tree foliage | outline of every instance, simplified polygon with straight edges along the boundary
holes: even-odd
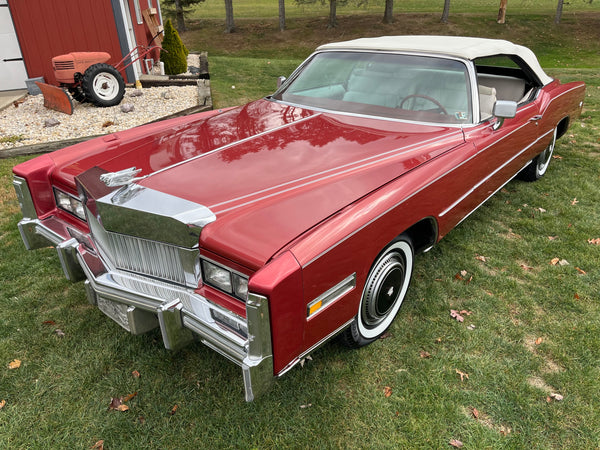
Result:
[[[165,73],[169,75],[173,75],[185,72],[187,71],[187,56],[189,52],[183,43],[177,31],[173,26],[170,19],[165,23],[164,30],[164,35],[160,59],[164,63]]]
[[[162,0],[161,2],[162,12],[166,17],[175,21],[178,32],[186,31],[185,17],[188,16],[193,6],[206,0]]]

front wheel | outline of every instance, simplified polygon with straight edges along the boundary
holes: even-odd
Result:
[[[389,327],[396,316],[406,295],[412,274],[414,251],[409,237],[402,235],[391,243],[378,257],[370,270],[363,292],[358,313],[351,325],[340,335],[341,342],[349,347],[356,348],[364,346],[378,339]]]
[[[519,173],[518,178],[519,178],[525,181],[535,181],[541,178],[546,172],[552,157],[555,145],[557,133],[557,129],[555,128],[550,142],[546,148],[538,155]]]
[[[86,98],[92,103],[97,106],[104,107],[114,106],[120,103],[125,93],[125,84],[121,75],[113,66],[103,63],[99,63],[88,67],[85,72],[82,79],[82,88]]]

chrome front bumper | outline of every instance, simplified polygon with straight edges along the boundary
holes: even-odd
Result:
[[[71,282],[86,278],[85,287],[89,302],[97,306],[107,315],[132,334],[140,334],[159,327],[166,348],[175,350],[197,339],[241,367],[243,375],[246,401],[251,401],[269,389],[273,379],[273,363],[268,298],[250,293],[246,305],[246,320],[212,302],[188,288],[111,268],[89,244],[89,237],[52,217],[43,220],[27,217],[32,209],[27,208],[28,201],[33,205],[26,183],[15,187],[24,216],[18,225],[23,240],[28,250],[48,246],[55,246],[65,275]],[[236,332],[229,324],[235,324],[247,333]]]

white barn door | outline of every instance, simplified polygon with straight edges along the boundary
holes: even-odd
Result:
[[[25,80],[28,78],[18,41],[7,2],[7,0],[0,0],[0,91],[20,89],[26,88]]]

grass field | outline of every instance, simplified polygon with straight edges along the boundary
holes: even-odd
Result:
[[[385,34],[433,30],[453,34],[511,37],[534,48],[550,74],[564,81],[583,80],[588,84],[584,113],[556,147],[556,154],[545,177],[535,184],[513,181],[426,254],[417,257],[414,278],[408,297],[388,337],[358,351],[348,351],[332,341],[316,351],[303,367],[296,367],[279,380],[270,394],[251,404],[244,403],[240,369],[198,343],[176,354],[164,349],[158,332],[132,337],[86,301],[82,283],[72,284],[64,280],[54,249],[25,252],[16,226],[21,214],[11,184],[11,167],[23,159],[0,159],[0,448],[90,448],[102,439],[105,448],[448,448],[452,438],[463,442],[466,448],[599,448],[600,440],[600,246],[587,241],[600,238],[600,70],[597,14],[575,15],[556,28],[544,16],[517,16],[504,28],[496,27],[493,18],[472,14],[453,17],[449,27],[441,27],[436,18],[417,13],[383,30]],[[287,75],[320,42],[379,34],[379,16],[346,16],[337,30],[324,30],[322,18],[296,19],[285,33],[276,32],[274,20],[243,20],[234,36],[222,35],[220,20],[199,20],[183,38],[192,50],[208,50],[213,94],[218,108],[240,103],[273,91],[277,75]],[[110,399],[130,396],[125,413],[109,409]],[[450,317],[450,309],[469,311],[462,324]],[[568,265],[551,265],[553,258],[567,261]],[[12,361],[21,360],[20,368],[9,369]]]

